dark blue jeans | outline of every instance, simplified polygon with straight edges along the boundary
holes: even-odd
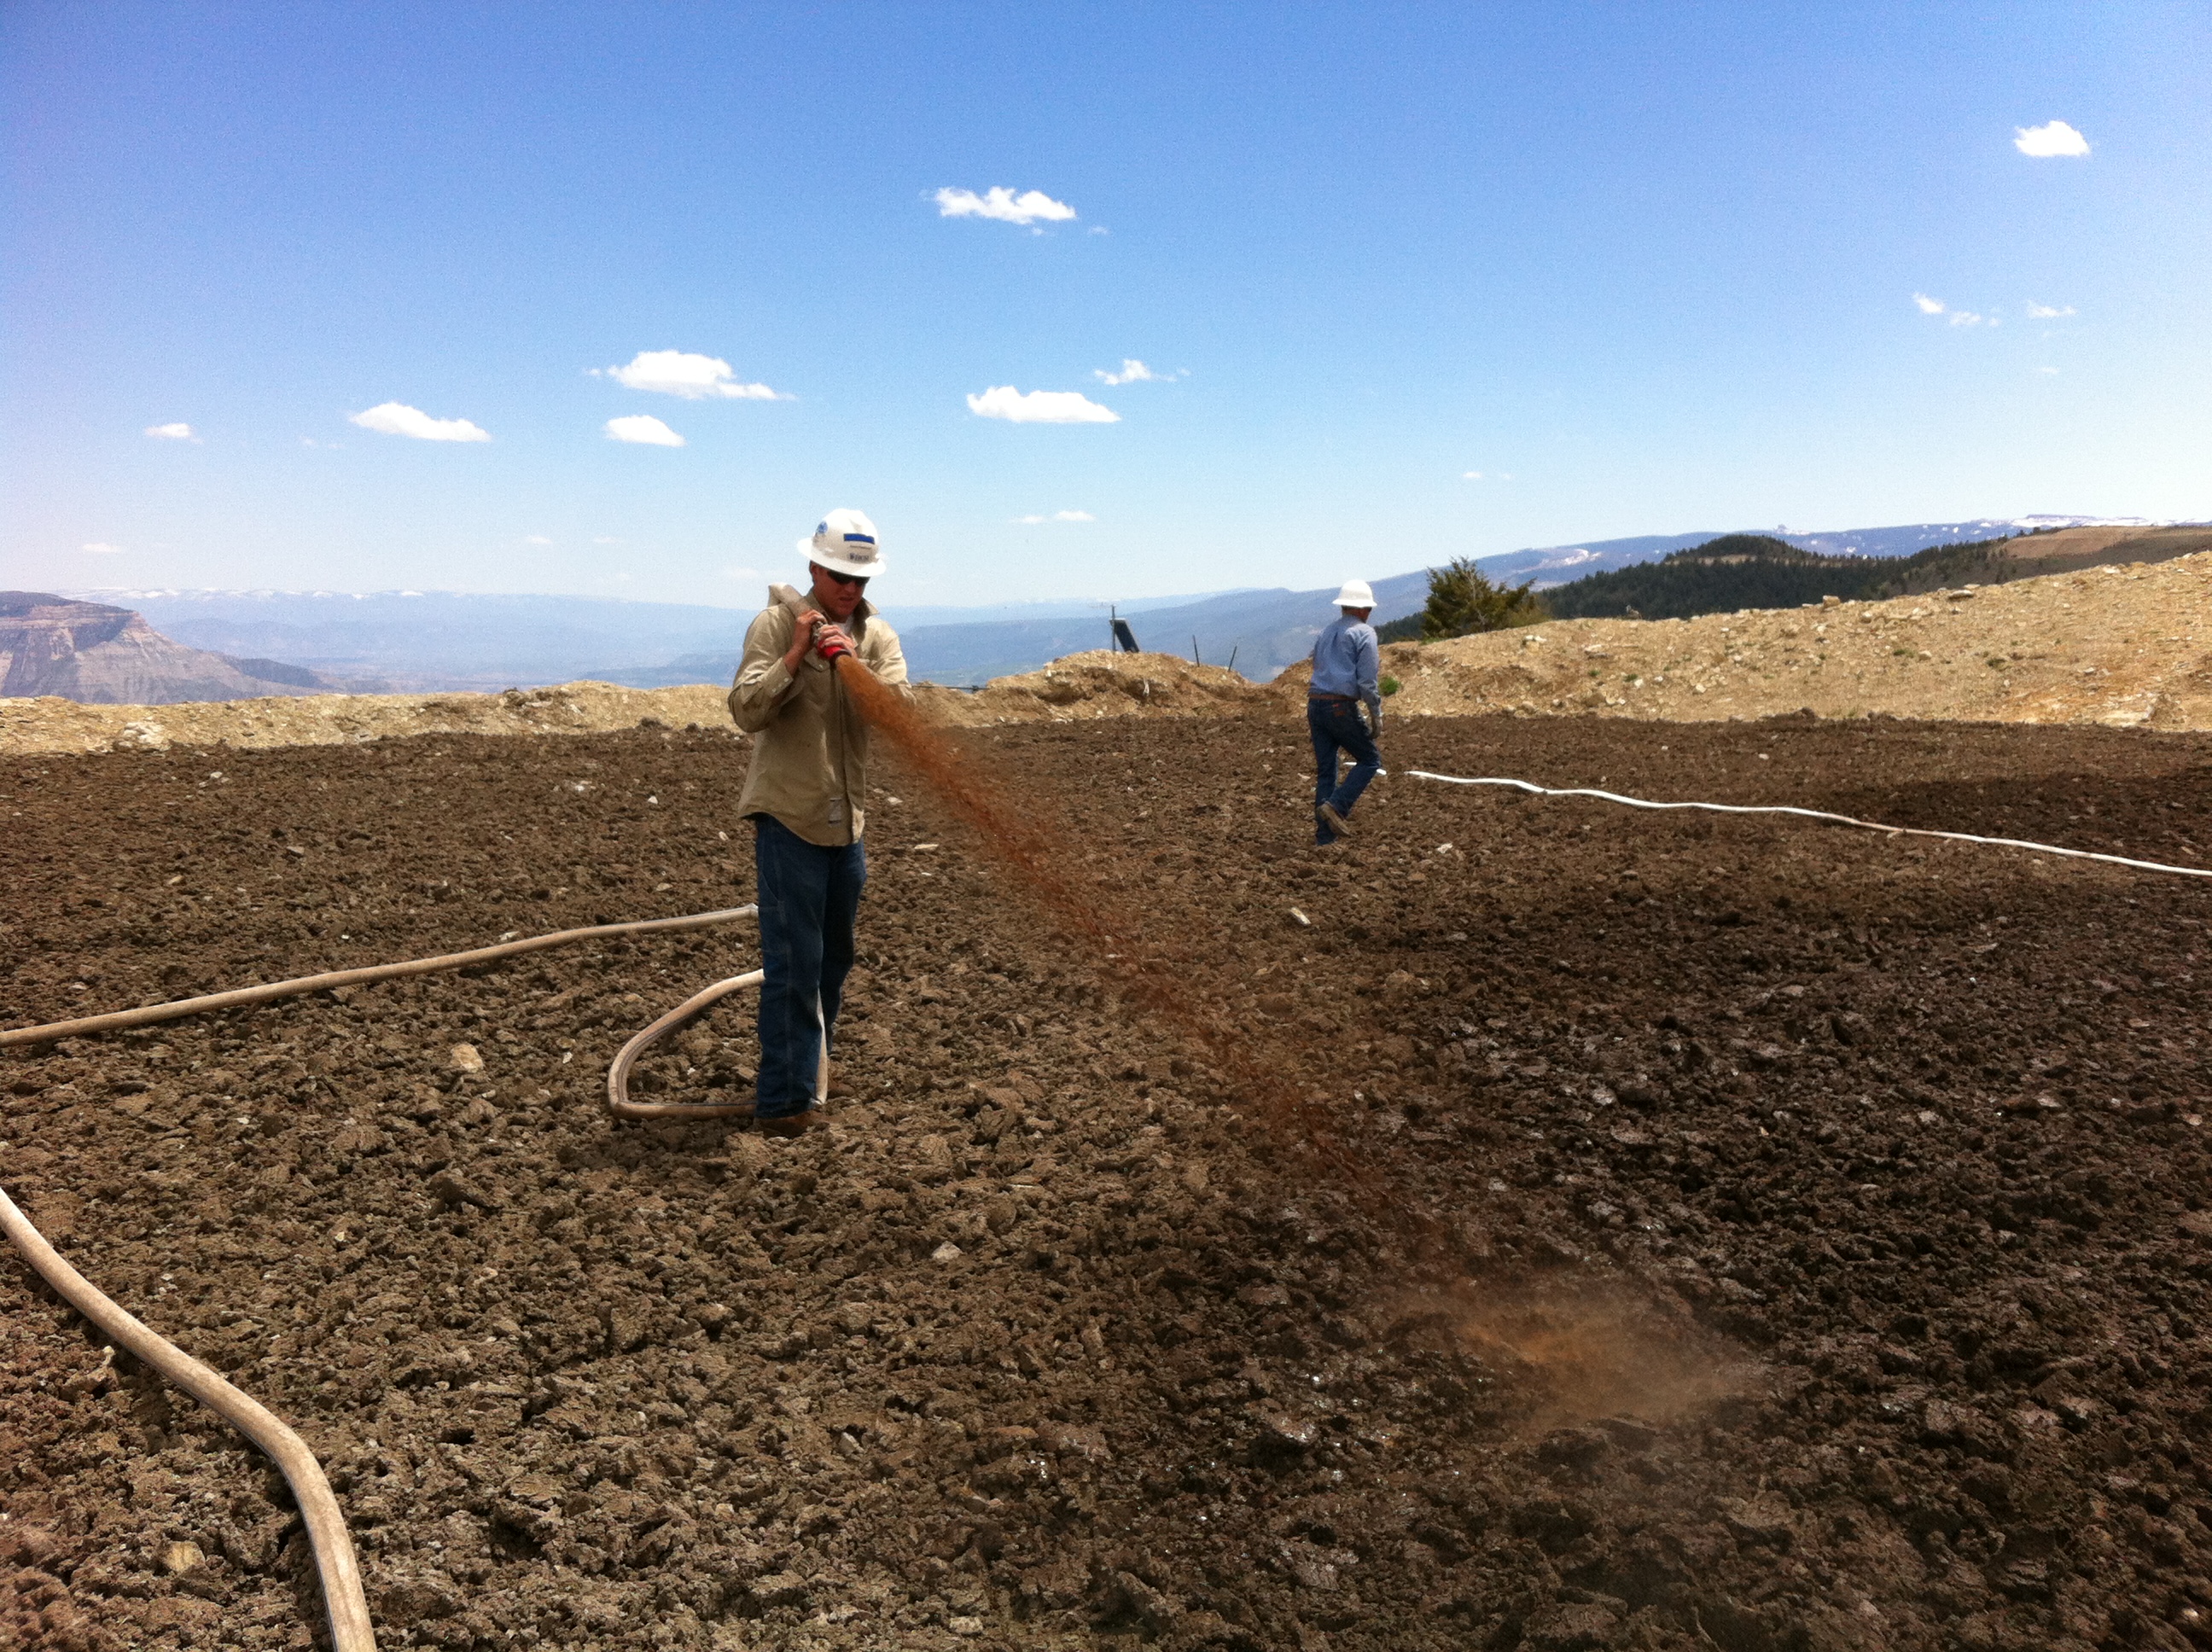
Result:
[[[862,844],[826,848],[807,841],[769,815],[755,815],[757,890],[764,978],[759,1000],[760,1056],[755,1116],[766,1120],[802,1113],[812,1103],[822,1050],[834,1028],[846,979],[854,960],[854,925],[867,871]]]
[[[1341,816],[1348,816],[1358,799],[1380,768],[1379,752],[1355,702],[1310,697],[1308,704],[1310,730],[1316,763],[1316,808],[1327,802]],[[1317,818],[1316,843],[1331,843],[1337,835]],[[1340,783],[1338,774],[1340,753],[1350,755],[1354,765]]]

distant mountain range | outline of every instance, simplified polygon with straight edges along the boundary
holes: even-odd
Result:
[[[642,687],[729,679],[754,610],[575,597],[386,592],[377,593],[104,590],[75,594],[134,609],[166,635],[204,651],[252,660],[288,662],[322,678],[370,680],[393,689],[503,689],[589,678]],[[1069,653],[1109,646],[1106,605],[1072,601],[967,608],[887,606],[916,677],[962,687],[1036,667]],[[1246,588],[1194,597],[1157,598],[1119,604],[1145,648],[1197,657],[1262,680],[1305,656],[1318,629],[1333,616],[1334,586],[1306,591]],[[1652,561],[1715,538],[1721,530],[1531,549],[1478,559],[1492,580],[1547,588],[1595,573]],[[2045,515],[1808,533],[1775,531],[1774,537],[1803,550],[1833,556],[1904,556],[1933,545],[2116,519]],[[1426,598],[1425,568],[1373,579],[1378,624],[1419,610]]]

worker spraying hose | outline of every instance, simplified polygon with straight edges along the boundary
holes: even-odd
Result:
[[[869,725],[839,670],[864,672],[894,689],[906,682],[906,664],[895,633],[864,598],[865,588],[883,566],[873,524],[860,511],[830,511],[803,549],[809,559],[810,588],[772,586],[769,604],[750,624],[729,700],[732,718],[756,739],[738,811],[754,823],[763,977],[759,1004],[760,1058],[754,1108],[758,1128],[771,1135],[796,1136],[821,1123],[829,1094],[828,1060],[845,981],[854,959],[854,926],[867,869],[863,848]]]

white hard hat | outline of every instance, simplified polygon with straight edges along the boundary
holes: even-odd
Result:
[[[1335,604],[1340,608],[1371,609],[1376,605],[1373,592],[1366,581],[1354,580],[1345,582],[1335,600]]]
[[[883,571],[875,525],[863,512],[842,507],[830,511],[818,525],[805,550],[810,561],[834,572],[857,578],[871,578]]]

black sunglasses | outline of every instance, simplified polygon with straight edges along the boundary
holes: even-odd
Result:
[[[864,588],[868,583],[870,576],[856,576],[845,574],[823,567],[821,571],[840,586],[849,586]]]

